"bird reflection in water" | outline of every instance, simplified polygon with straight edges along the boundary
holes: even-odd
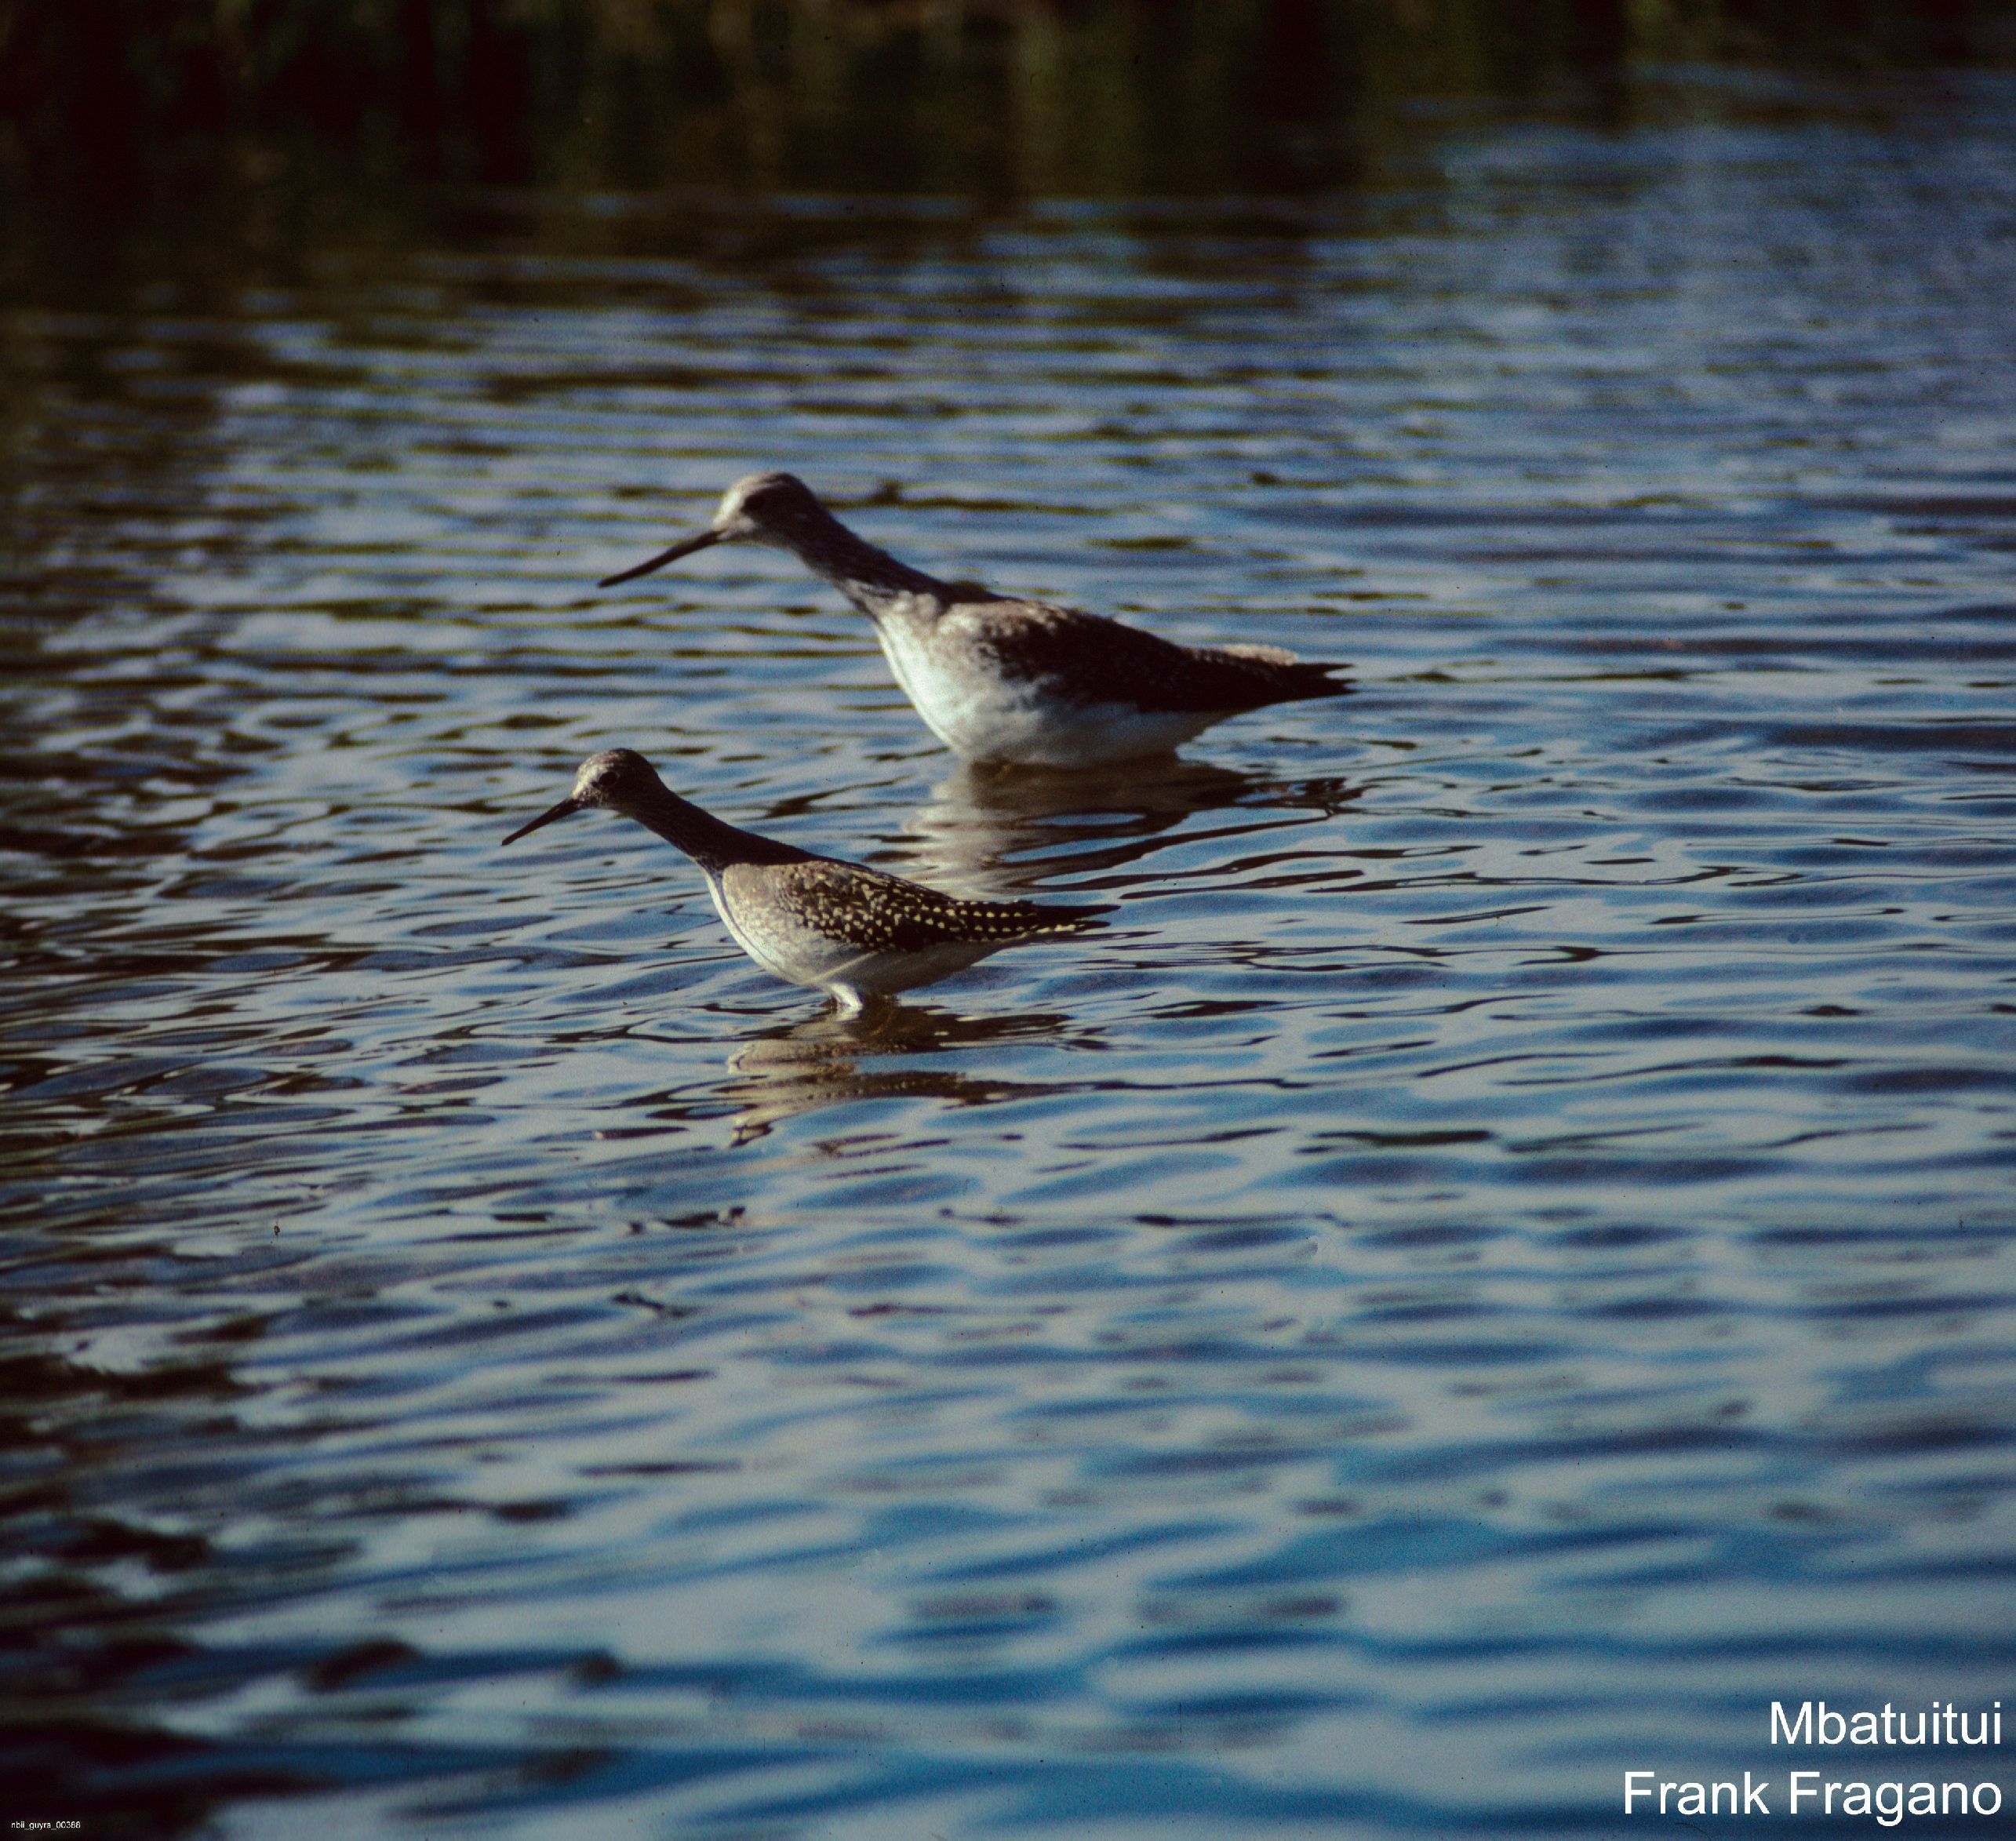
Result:
[[[922,1097],[965,1106],[1062,1091],[1060,1082],[1024,1082],[965,1074],[942,1065],[915,1065],[916,1057],[960,1053],[988,1046],[1055,1037],[1071,1021],[1057,1013],[1029,1012],[998,1016],[963,1017],[933,1007],[888,1001],[851,1014],[832,1009],[810,1019],[759,1032],[729,1056],[721,1093],[738,1104],[733,1141],[740,1145],[766,1135],[773,1126],[803,1114],[857,1101]]]
[[[1361,797],[1365,788],[1334,777],[1289,780],[1170,757],[1068,773],[961,766],[935,786],[894,840],[906,873],[965,879],[972,893],[999,896],[1041,884],[1066,864],[1073,874],[1118,869],[1140,862],[1177,835],[1192,843],[1204,834],[1185,829],[1188,820],[1208,812],[1236,813],[1207,835],[1225,839],[1322,820],[1342,812]]]

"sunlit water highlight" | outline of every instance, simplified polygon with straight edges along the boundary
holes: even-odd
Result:
[[[16,1774],[50,1806],[227,1832],[605,1833],[632,1819],[685,1835],[1611,1832],[1621,1770],[1765,1771],[1770,1699],[1982,1704],[2010,1686],[2016,930],[2014,92],[1985,81],[1889,126],[1810,112],[1605,136],[1537,127],[1453,134],[1417,179],[1337,205],[1206,211],[781,203],[746,221],[608,206],[594,253],[555,254],[537,220],[241,294],[227,311],[17,309],[9,322],[15,549],[5,686],[6,1560]],[[729,479],[762,464],[798,470],[901,556],[1196,639],[1252,639],[1355,661],[1360,694],[1228,722],[1171,765],[1055,778],[959,770],[893,689],[863,622],[777,556],[720,550],[617,594],[586,585],[701,521]],[[725,817],[967,893],[1119,900],[1109,934],[1005,954],[884,1015],[842,1021],[737,953],[682,858],[606,817],[497,849],[596,748],[626,743]]]

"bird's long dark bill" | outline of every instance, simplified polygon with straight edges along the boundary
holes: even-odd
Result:
[[[537,830],[570,816],[580,808],[578,802],[571,796],[562,801],[543,814],[516,829],[503,840],[504,844],[508,845]]]
[[[719,543],[721,540],[718,533],[710,529],[679,542],[665,551],[642,563],[602,579],[597,585],[604,589],[647,575],[675,561]]]

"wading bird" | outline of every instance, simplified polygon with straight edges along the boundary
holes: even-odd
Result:
[[[1345,695],[1351,686],[1332,675],[1341,665],[1303,660],[1283,648],[1257,645],[1183,646],[1112,620],[1039,602],[1000,596],[973,583],[941,580],[904,564],[850,532],[791,474],[768,471],[740,479],[724,496],[711,527],[600,583],[613,588],[722,542],[754,542],[788,551],[869,616],[895,678],[932,731],[955,752],[974,762],[1072,768],[1167,752],[1223,718],[1270,704]]]
[[[757,963],[785,981],[826,989],[851,1010],[874,999],[944,977],[1009,944],[1079,933],[1094,926],[1112,905],[1072,906],[959,899],[865,866],[824,857],[729,825],[670,791],[642,756],[625,748],[599,753],[582,764],[569,797],[507,836],[506,845],[585,808],[607,808],[646,826],[690,857],[702,871],[717,910],[737,944]]]

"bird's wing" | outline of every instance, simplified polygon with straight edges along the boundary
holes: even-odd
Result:
[[[967,900],[861,865],[815,857],[758,871],[770,880],[761,898],[784,902],[805,925],[869,951],[908,952],[953,943],[1006,941],[1048,931],[1069,930],[1090,917],[1087,911],[1019,901]]]
[[[1188,646],[1108,618],[1045,603],[1009,599],[955,603],[941,618],[934,636],[939,643],[972,646],[988,654],[1004,673],[1043,683],[1048,694],[1086,704],[1115,703],[1174,711],[1228,711],[1253,708],[1290,697],[1334,694],[1342,688],[1328,678],[1331,666],[1305,663],[1283,648],[1264,646]]]

